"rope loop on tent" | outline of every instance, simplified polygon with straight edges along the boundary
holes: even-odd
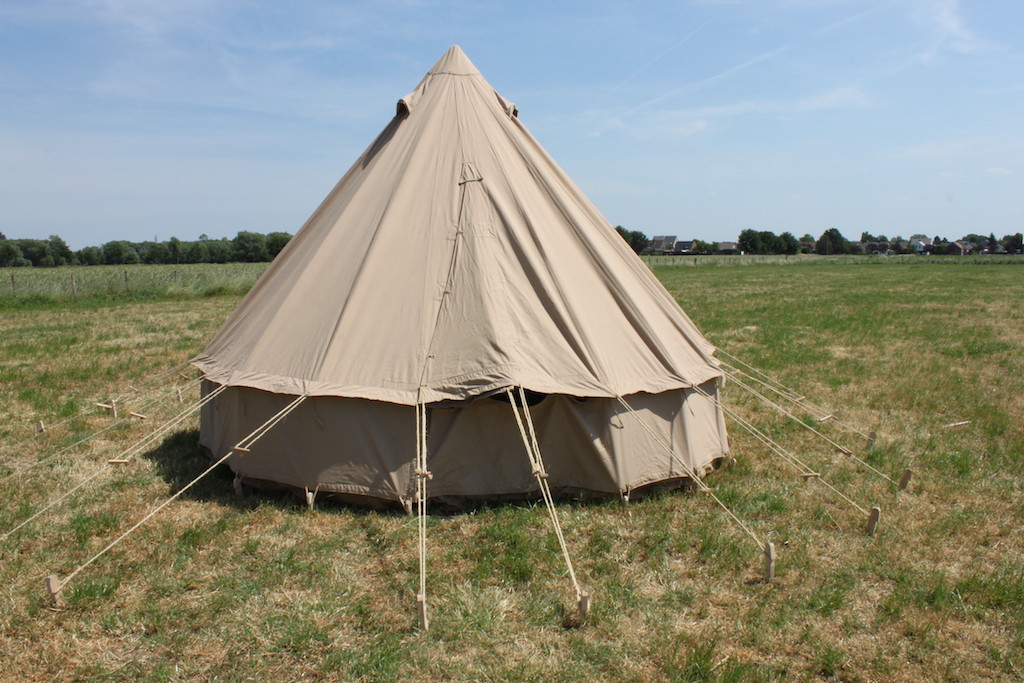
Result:
[[[582,588],[577,578],[548,482],[548,474],[545,470],[530,411],[523,388],[518,386],[518,395],[510,386],[506,390],[524,446],[531,464],[532,471],[537,481],[575,592],[578,608],[576,619],[579,624],[585,619],[589,606],[589,592]]]
[[[238,450],[246,451],[303,402],[308,396],[304,393],[291,402],[284,408],[254,430],[220,458],[166,500],[148,512],[145,516],[62,579],[53,574],[47,578],[47,586],[55,602],[60,602],[60,591],[81,572],[135,531],[215,469],[229,459]],[[221,385],[221,390],[228,385]]]
[[[211,401],[225,389],[227,385],[221,385],[195,404],[180,413],[167,423],[159,428],[125,451],[120,458],[110,459],[104,465],[78,484],[59,496],[52,500],[40,509],[1,536],[0,541],[5,540],[13,534],[45,513],[69,498],[73,494],[87,485],[106,471],[110,464],[127,462],[131,458],[141,452],[149,445],[153,443],[161,436],[172,429],[183,421],[190,415],[198,410]]]

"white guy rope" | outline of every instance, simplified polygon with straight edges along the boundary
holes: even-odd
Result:
[[[511,388],[506,389],[515,417],[518,428],[532,466],[532,472],[537,480],[564,559],[578,601],[586,594],[578,581],[568,549],[547,480],[548,476],[544,467],[532,422],[532,419],[523,389],[518,387],[519,397],[522,402],[521,408],[517,403],[515,394]],[[529,428],[524,427],[524,419]]]
[[[427,558],[426,520],[427,498],[427,491],[426,482],[431,476],[427,468],[426,404],[417,402],[416,407],[416,462],[414,475],[416,476],[416,492],[419,564],[419,592],[417,596],[419,627],[424,630],[428,629],[429,621],[427,615],[426,592]]]
[[[77,491],[81,489],[110,468],[111,463],[107,462],[81,482],[51,501],[35,513],[2,535],[0,541],[6,540],[10,536],[48,511],[64,501]],[[165,432],[175,425],[183,420],[190,414],[200,409],[222,391],[228,385],[222,385],[175,418],[176,422],[170,423],[157,430],[158,435]],[[144,442],[151,441],[153,435],[142,440]],[[128,450],[133,451],[134,446]],[[136,452],[142,451],[140,447]]]
[[[0,477],[0,481],[27,471],[47,463],[69,451],[121,425],[130,422],[131,415],[129,414],[123,417],[59,450],[52,454],[16,469]],[[138,406],[137,410],[146,410],[169,397],[154,397]],[[183,386],[175,387],[175,394],[179,389],[189,390],[203,379],[198,378]]]
[[[810,473],[814,471],[795,456],[787,451],[760,430],[730,409],[720,400],[716,399],[699,387],[693,387],[705,396],[716,402],[721,409],[735,421],[764,444],[774,453],[801,473]],[[862,513],[867,514],[867,511],[820,476],[810,477],[828,488]]]
[[[80,565],[67,576],[59,580],[58,591],[68,584],[72,579],[149,520],[235,453],[237,449],[248,449],[272,428],[282,420],[308,397],[304,394],[298,397],[287,406],[241,440],[238,444],[177,492],[162,503],[154,508],[135,524],[86,561]]]
[[[734,377],[734,382],[739,386],[803,427],[859,463],[877,475],[895,485],[899,485],[893,479],[854,454],[851,449],[845,447],[836,442],[812,426],[805,423],[783,406],[773,401],[748,385]]]
[[[871,439],[870,435],[847,423],[837,419],[834,414],[823,408],[814,404],[773,378],[726,352],[722,349],[717,349],[720,353],[731,358],[766,380],[760,379],[752,373],[725,362],[721,363],[727,368],[731,369],[730,377],[735,378],[735,374],[742,374],[789,401],[803,410],[814,415],[820,420],[829,419],[840,427],[866,439]]]
[[[703,482],[684,462],[683,467],[694,483],[698,486],[700,491],[707,494],[725,511],[735,524],[749,536],[759,548],[764,549],[764,544],[752,530],[716,495],[714,491]],[[618,401],[652,437],[659,441],[674,457],[675,453],[667,442],[661,439],[644,421],[622,396],[616,396]]]
[[[80,415],[83,411],[79,408],[75,413],[57,422],[48,425],[46,431],[38,431],[31,436],[19,442],[0,447],[0,453],[8,453],[12,452],[59,427],[63,426]],[[145,383],[150,383],[166,374],[173,372],[179,372],[184,368],[190,364],[187,360],[185,363],[166,370],[159,374],[147,379]],[[127,396],[133,395],[130,391],[122,394],[112,397],[114,401],[121,402]],[[188,386],[192,383],[199,380],[192,380]],[[144,395],[151,392],[143,392],[142,395]]]

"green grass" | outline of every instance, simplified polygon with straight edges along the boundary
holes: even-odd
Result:
[[[1009,680],[1024,677],[1024,421],[1023,320],[1014,310],[1024,291],[1018,260],[916,259],[744,260],[656,266],[656,274],[712,342],[880,436],[872,450],[833,424],[803,418],[894,479],[911,466],[915,479],[906,493],[830,449],[797,423],[774,414],[732,382],[723,389],[728,405],[795,453],[862,507],[881,506],[883,520],[875,537],[864,536],[862,513],[817,483],[810,483],[730,421],[736,465],[711,474],[707,482],[759,538],[772,540],[777,550],[776,581],[764,584],[761,552],[706,494],[663,491],[634,501],[565,502],[558,505],[578,575],[594,597],[590,621],[581,629],[561,628],[573,595],[543,507],[532,503],[488,505],[430,517],[428,583],[431,630],[415,631],[416,521],[403,513],[320,502],[313,513],[291,494],[252,491],[235,498],[229,471],[216,471],[82,573],[65,589],[66,607],[50,611],[42,577],[69,573],[206,467],[193,420],[136,459],[118,466],[0,545],[0,672],[30,680],[452,680],[536,681]],[[110,284],[74,299],[63,290],[69,269],[19,270],[19,300],[0,297],[4,315],[0,356],[0,535],[179,410],[172,389],[186,380],[166,371],[199,352],[247,287],[229,265],[189,284],[169,266],[129,270],[136,290],[123,290],[123,269],[113,269]],[[113,422],[94,402],[122,396],[122,410],[141,405],[153,393],[169,400],[147,406],[148,421],[134,420],[21,474],[6,476]],[[34,422],[42,419],[50,431],[34,438]],[[43,277],[30,297],[29,273]]]
[[[36,308],[71,303],[85,303],[100,304],[114,302],[196,298],[244,294],[267,267],[267,263],[233,263],[225,264],[137,265],[111,266],[74,266],[55,268],[0,268],[0,308]]]

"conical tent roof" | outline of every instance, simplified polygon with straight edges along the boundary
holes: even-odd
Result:
[[[356,162],[264,274],[194,364],[213,382],[280,393],[372,399],[407,405],[465,398],[514,385],[542,393],[609,397],[690,387],[720,375],[711,347],[655,277],[518,120],[517,108],[495,92],[457,45],[452,47],[398,106],[398,114]]]

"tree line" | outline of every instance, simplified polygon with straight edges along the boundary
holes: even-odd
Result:
[[[266,234],[240,230],[233,239],[212,239],[205,235],[194,241],[184,241],[174,237],[166,241],[135,242],[120,240],[111,241],[99,246],[89,246],[77,251],[72,250],[60,236],[52,235],[47,240],[33,239],[8,239],[0,232],[0,267],[52,267],[68,265],[174,264],[244,262],[263,262],[272,260],[293,236],[285,232],[273,232]]]
[[[1015,233],[996,240],[994,233],[987,236],[970,233],[953,242],[937,236],[931,239],[917,234],[908,239],[898,236],[890,239],[884,235],[874,235],[862,231],[859,242],[849,240],[835,227],[826,229],[817,239],[808,233],[797,239],[790,231],[777,235],[770,231],[747,229],[741,231],[735,244],[727,243],[710,243],[699,240],[688,243],[686,251],[667,250],[663,253],[711,254],[732,253],[775,255],[790,255],[802,253],[814,253],[822,255],[844,254],[905,253],[959,254],[965,251],[996,253],[1002,251],[1011,254],[1024,253],[1024,233]],[[616,230],[636,253],[648,253],[652,242],[643,232],[616,226]]]

